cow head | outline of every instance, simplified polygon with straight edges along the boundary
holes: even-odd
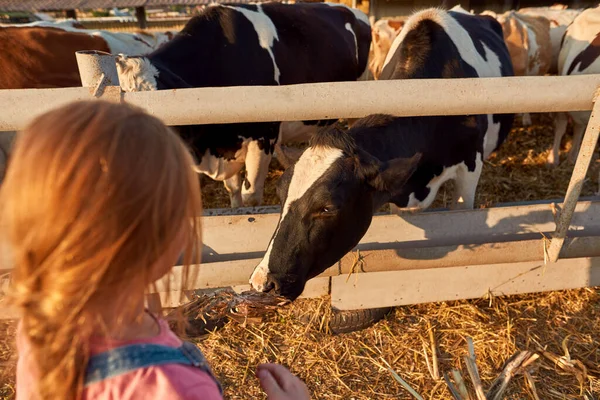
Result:
[[[155,66],[145,57],[130,57],[123,54],[118,54],[116,61],[116,65],[120,83],[122,90],[126,92],[140,91],[157,90],[158,86],[157,80],[159,72]]]
[[[307,280],[316,276],[331,266],[358,244],[370,225],[374,211],[390,200],[414,172],[420,159],[420,154],[410,158],[399,158],[384,163],[357,147],[352,137],[337,126],[332,126],[319,131],[311,140],[311,144],[301,155],[296,163],[287,169],[278,182],[278,194],[281,200],[282,209],[278,225],[263,258],[252,274],[250,283],[254,289],[265,292],[272,291],[293,301],[301,294]]]
[[[147,57],[139,56],[128,56],[123,54],[119,54],[116,59],[116,65],[121,88],[125,92],[188,88],[192,87],[188,83],[165,67],[159,67],[153,64]]]
[[[372,32],[372,53],[370,54],[369,67],[374,79],[378,79],[383,67],[384,62],[394,40],[398,35],[404,25],[404,21],[400,20],[379,20],[373,25]]]

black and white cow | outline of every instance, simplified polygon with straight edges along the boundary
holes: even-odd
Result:
[[[393,203],[402,208],[424,209],[431,205],[440,186],[449,179],[455,180],[454,208],[472,208],[476,189],[484,160],[502,144],[512,127],[513,115],[485,115],[418,117],[395,117],[387,115],[372,115],[360,120],[347,133],[335,126],[327,128],[313,136],[311,143],[294,165],[286,170],[278,183],[278,191],[282,204],[280,220],[264,256],[250,278],[251,287],[259,291],[273,291],[292,300],[302,293],[306,281],[327,269],[358,244],[370,225],[373,213],[386,203]],[[444,11],[440,9],[426,9],[410,17],[400,35],[395,39],[379,79],[466,78],[512,76],[513,69],[499,23],[490,17]]]
[[[180,33],[158,50],[144,57],[119,56],[117,62],[121,88],[126,91],[155,90],[185,88],[262,85],[277,85],[337,81],[356,81],[366,69],[371,37],[369,20],[364,13],[339,4],[317,3],[287,4],[273,3],[242,5],[212,5],[205,8],[202,14],[191,19]],[[252,206],[261,204],[265,178],[279,132],[280,122],[203,125],[177,127],[182,137],[189,142],[199,162],[197,170],[216,180],[223,180],[230,195],[232,208],[244,204]],[[247,176],[243,189],[240,171],[245,164]]]
[[[562,38],[562,42],[558,59],[558,68],[559,74],[564,76],[594,74],[600,73],[600,6],[584,10],[575,17]],[[568,161],[574,163],[577,158],[584,133],[592,111],[573,111],[568,113],[562,112],[554,114],[555,122],[555,135],[553,147],[547,158],[548,164],[558,166],[561,140],[567,129],[569,116],[573,123],[573,134],[572,145],[568,155]],[[600,194],[600,190],[596,193]]]

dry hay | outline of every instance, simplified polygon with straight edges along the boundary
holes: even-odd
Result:
[[[6,321],[0,321],[0,399],[6,399],[13,398],[15,393],[14,375],[15,373],[15,360],[16,356],[14,338],[16,325],[12,322]]]
[[[199,337],[224,326],[230,319],[241,323],[260,322],[265,318],[275,314],[281,306],[290,302],[283,298],[254,291],[248,291],[237,294],[231,287],[205,293],[197,293],[192,300],[182,307],[172,310],[166,317],[174,331],[181,331],[184,327],[181,323],[185,317],[185,334],[194,337]]]
[[[598,399],[600,395],[600,288],[583,289],[465,301],[457,301],[400,307],[382,321],[363,331],[333,336],[326,332],[331,312],[328,298],[297,301],[261,318],[254,315],[247,319],[239,317],[252,310],[246,308],[219,329],[203,337],[199,342],[230,399],[264,398],[254,374],[256,364],[263,362],[281,362],[306,381],[315,399],[408,399],[413,398],[392,374],[395,373],[425,399],[452,399],[443,377],[445,372],[454,383],[453,369],[459,370],[470,391],[474,394],[464,358],[468,353],[468,339],[472,338],[483,389],[487,391],[510,359],[529,351],[538,356],[525,368],[518,369],[508,385],[505,399]],[[478,206],[488,206],[503,202],[561,198],[566,190],[572,168],[565,160],[558,168],[546,168],[545,160],[554,136],[547,116],[534,117],[534,126],[526,129],[516,127],[501,150],[485,164],[477,196]],[[11,347],[15,324],[0,323],[0,398],[12,398],[14,390],[14,352]],[[204,204],[206,208],[227,207],[229,201],[221,183],[205,179],[203,184]],[[283,172],[275,161],[268,178],[265,197],[267,204],[278,204],[273,183]],[[582,195],[592,195],[596,189],[597,166],[593,165]],[[435,206],[447,206],[451,197],[449,188],[442,188]],[[436,350],[434,359],[432,350],[432,337]],[[532,388],[528,375],[535,384]]]
[[[528,349],[540,356],[525,369],[534,382],[539,399],[582,399],[584,394],[600,394],[600,349],[598,345],[598,328],[600,324],[600,289],[581,289],[558,292],[495,298],[491,300],[457,301],[401,307],[376,325],[363,331],[335,336],[325,333],[330,312],[327,299],[300,300],[279,311],[277,316],[259,324],[243,324],[231,322],[198,343],[225,387],[227,397],[231,399],[261,398],[261,392],[254,374],[256,365],[265,362],[276,362],[287,366],[307,383],[314,397],[320,399],[373,399],[412,398],[386,367],[386,362],[396,374],[425,399],[451,399],[442,374],[458,369],[469,385],[468,373],[463,359],[468,353],[467,338],[472,338],[483,388],[487,390],[511,356]],[[535,399],[522,371],[510,381],[504,399]],[[430,331],[437,349],[437,364],[433,361]],[[434,370],[438,371],[439,379],[433,379]],[[573,366],[567,366],[567,359]]]
[[[436,364],[440,377],[454,369],[460,370],[469,387],[468,373],[463,359],[468,353],[467,338],[472,338],[483,387],[487,390],[510,357],[526,349],[541,355],[527,367],[527,373],[534,379],[538,399],[587,399],[583,395],[600,394],[600,348],[598,344],[598,328],[600,324],[600,289],[587,288],[574,290],[466,301],[457,301],[400,307],[376,325],[363,331],[334,336],[325,332],[331,314],[327,298],[296,301],[260,323],[245,323],[239,319],[228,323],[221,329],[206,336],[199,344],[225,389],[226,399],[264,398],[254,373],[256,365],[263,362],[277,362],[287,366],[307,383],[315,399],[408,399],[412,398],[385,367],[387,363],[396,374],[425,399],[451,399],[443,379],[433,379],[432,373]],[[505,399],[536,399],[520,372],[509,384]],[[11,354],[7,349],[13,344],[5,338],[14,336],[14,328],[3,324],[3,342],[0,348],[4,368]],[[12,398],[14,383],[10,380],[0,383],[0,398]],[[438,363],[433,362],[430,332],[434,338]],[[9,373],[13,373],[15,367],[9,364]],[[567,359],[574,367],[565,366]]]

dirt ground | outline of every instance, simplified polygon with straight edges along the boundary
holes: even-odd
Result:
[[[506,399],[600,399],[600,288],[584,289],[466,301],[458,301],[400,307],[378,324],[363,331],[340,335],[331,335],[326,332],[327,320],[330,312],[327,299],[300,300],[278,311],[264,322],[254,324],[231,321],[223,328],[202,338],[198,342],[224,386],[226,397],[232,399],[264,398],[254,374],[255,365],[267,361],[283,363],[305,380],[315,399],[413,399],[393,375],[392,370],[425,399],[451,399],[442,375],[456,369],[468,378],[464,357],[467,353],[467,338],[472,338],[483,386],[486,390],[501,371],[506,361],[518,351],[529,350],[537,353],[539,358],[509,382]],[[527,128],[516,126],[499,152],[485,163],[476,199],[477,208],[505,202],[555,199],[564,196],[573,167],[565,159],[571,136],[564,140],[560,167],[548,168],[544,162],[554,139],[548,115],[533,115],[534,125]],[[0,400],[14,397],[14,323],[0,322]],[[204,207],[209,208],[229,207],[229,199],[221,183],[203,179]],[[265,196],[266,204],[278,204],[273,184],[283,171],[275,161],[269,175]],[[582,195],[591,196],[597,189],[598,165],[595,160],[584,186]],[[449,184],[439,192],[435,207],[447,206],[451,198]],[[433,361],[431,337],[435,343],[437,362]],[[435,377],[434,363],[441,376]]]

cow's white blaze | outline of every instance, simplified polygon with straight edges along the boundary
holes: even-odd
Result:
[[[224,6],[236,10],[245,16],[252,24],[257,34],[260,46],[268,52],[272,60],[274,69],[274,79],[279,85],[280,81],[280,71],[275,58],[272,48],[275,40],[279,41],[277,29],[272,21],[264,12],[260,4],[256,4],[257,11],[248,10],[248,9],[229,6]]]
[[[355,32],[354,32],[350,23],[346,23],[345,26],[346,30],[348,30],[352,35],[354,40],[355,46],[355,51],[357,63],[358,63],[359,56],[358,55],[358,47],[357,38]]]
[[[121,88],[125,92],[157,90],[157,82],[156,78],[160,75],[158,70],[146,57],[138,57],[130,58],[125,55],[120,54],[116,64],[118,74]]]
[[[343,155],[342,150],[336,148],[316,146],[308,148],[302,155],[294,166],[294,172],[290,181],[286,201],[282,208],[280,220],[273,237],[270,242],[263,258],[259,264],[255,269],[250,279],[250,283],[253,288],[258,291],[263,291],[267,282],[267,276],[269,272],[269,262],[275,237],[277,236],[280,227],[288,213],[291,205],[297,200],[301,198],[314,184],[318,180],[323,176],[336,160],[340,159]]]

